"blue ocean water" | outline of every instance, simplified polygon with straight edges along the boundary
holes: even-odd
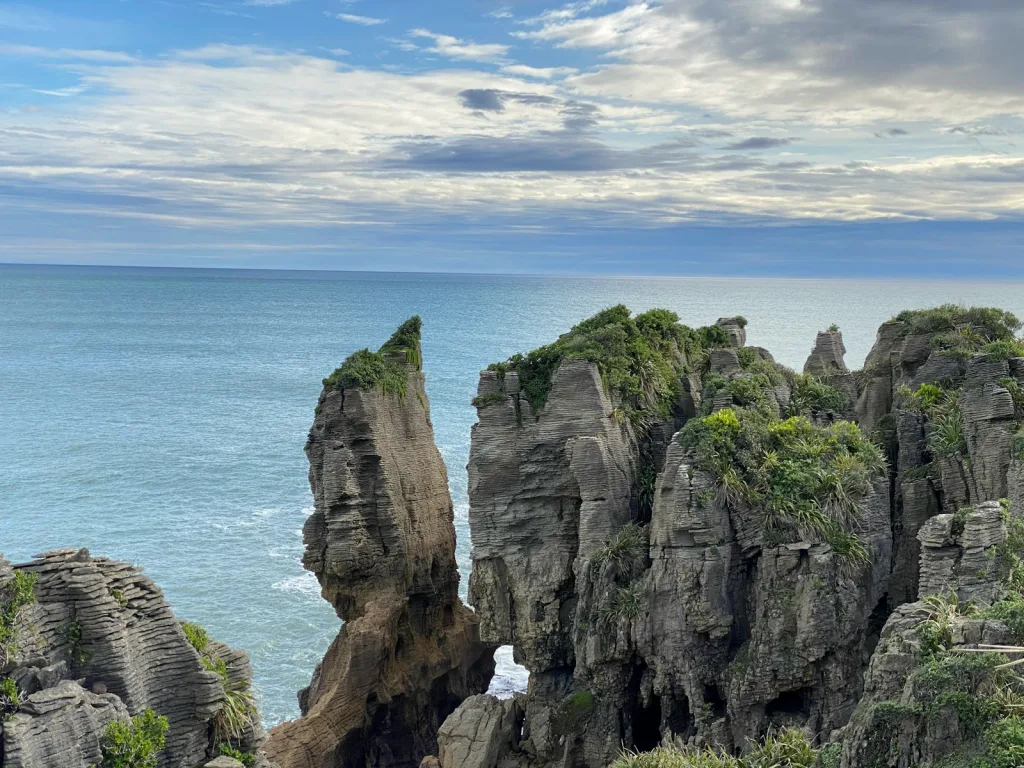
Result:
[[[1000,283],[729,279],[576,278],[0,266],[0,552],[15,562],[56,547],[73,546],[138,563],[161,585],[178,615],[202,623],[217,639],[251,650],[265,718],[271,724],[297,715],[295,692],[304,685],[340,625],[300,562],[302,525],[311,505],[303,447],[323,378],[356,348],[378,346],[410,314],[422,315],[424,363],[437,441],[449,470],[463,574],[469,569],[466,474],[477,373],[487,364],[551,340],[581,318],[620,301],[638,311],[661,305],[695,327],[735,313],[749,318],[749,343],[768,347],[783,364],[801,368],[818,330],[837,322],[844,331],[851,368],[861,365],[879,324],[900,310],[951,301],[999,306],[1024,316],[1024,284]]]

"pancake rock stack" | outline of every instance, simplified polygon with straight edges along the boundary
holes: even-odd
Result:
[[[444,720],[467,696],[485,691],[493,670],[493,650],[479,642],[476,617],[459,600],[452,506],[445,467],[434,441],[421,364],[419,318],[411,318],[376,354],[364,349],[351,357],[326,381],[306,447],[315,508],[306,525],[304,566],[317,575],[323,594],[346,623],[315,672],[310,686],[300,693],[301,718],[273,729],[266,751],[282,768],[325,768],[329,766],[417,766],[425,755],[437,753],[437,733]]]
[[[0,557],[0,765],[4,768],[83,768],[103,764],[105,744],[110,744],[111,724],[130,722],[148,711],[166,719],[165,746],[158,754],[158,764],[164,768],[197,768],[217,759],[220,744],[230,741],[236,750],[252,755],[264,739],[258,716],[247,695],[252,675],[247,654],[208,639],[202,653],[190,642],[157,586],[134,566],[69,549],[46,553],[30,563],[13,567]],[[223,716],[231,703],[242,703],[238,718],[228,725]]]

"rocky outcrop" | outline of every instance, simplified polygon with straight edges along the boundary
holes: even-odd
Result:
[[[445,722],[439,732],[439,768],[485,768],[496,764],[501,756],[511,749],[518,740],[518,731],[521,727],[522,711],[516,698],[501,700],[489,695],[479,695],[468,698]]]
[[[443,722],[467,696],[485,690],[493,669],[492,648],[479,640],[476,617],[459,601],[452,505],[444,463],[435,445],[419,352],[419,319],[414,317],[377,353],[356,353],[325,384],[306,446],[315,510],[306,523],[304,565],[318,577],[324,598],[331,602],[345,624],[300,697],[302,718],[274,728],[265,751],[283,768],[326,768],[330,766],[418,766],[423,757],[437,753],[437,732]]]
[[[243,718],[249,720],[237,733],[226,734],[217,728],[230,691],[248,690],[252,675],[247,654],[211,641],[211,651],[224,660],[225,677],[211,670],[188,640],[158,587],[135,566],[103,558],[92,558],[88,551],[67,549],[46,553],[34,561],[12,568],[0,561],[0,600],[11,605],[16,575],[31,587],[32,598],[16,611],[12,635],[0,657],[0,676],[15,683],[21,703],[3,724],[2,768],[82,768],[99,764],[107,725],[151,710],[167,719],[166,748],[160,753],[159,764],[167,768],[195,768],[217,755],[217,743],[231,739],[243,752],[257,749],[264,737],[254,708]]]
[[[851,404],[857,401],[859,393],[854,375],[848,369],[845,362],[846,349],[841,331],[834,328],[818,333],[814,347],[804,366],[804,373],[810,374],[839,390]]]

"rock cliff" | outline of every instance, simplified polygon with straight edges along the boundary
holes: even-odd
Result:
[[[464,698],[486,690],[493,668],[493,648],[480,642],[476,617],[459,601],[452,505],[444,463],[435,445],[421,364],[419,318],[411,318],[378,352],[358,351],[325,381],[306,448],[315,510],[306,523],[304,565],[318,577],[324,598],[330,601],[345,624],[313,676],[310,686],[299,694],[302,717],[273,729],[265,751],[283,768],[326,768],[330,766],[417,766],[425,755],[437,753],[437,730]]]
[[[881,763],[857,750],[878,729],[866,711],[909,679],[891,674],[908,632],[917,634],[928,606],[915,600],[953,588],[954,598],[1007,613],[1006,555],[1021,546],[996,499],[1022,497],[1018,427],[1024,404],[1024,347],[1013,337],[1021,324],[1000,310],[943,308],[903,314],[883,326],[862,371],[848,371],[838,328],[819,333],[802,375],[778,366],[766,350],[746,347],[745,320],[721,320],[710,329],[686,330],[665,314],[631,318],[618,307],[586,321],[550,345],[481,373],[469,469],[474,564],[470,592],[485,641],[510,645],[531,674],[527,695],[507,703],[480,696],[466,700],[442,729],[439,758],[442,768],[563,765],[605,767],[626,750],[714,748],[730,754],[789,733],[829,748],[828,755],[851,768]],[[919,724],[902,735],[907,767],[978,744],[960,736],[932,745],[936,725]],[[954,621],[949,645],[1008,642],[1008,627],[990,616],[987,622]]]
[[[241,752],[254,753],[264,738],[250,689],[252,673],[246,654],[210,640],[194,625],[183,624],[174,617],[159,589],[137,567],[69,549],[46,553],[34,561],[13,567],[0,558],[0,763],[3,768],[82,768],[105,764],[106,752],[125,746],[110,726],[124,724],[129,740],[135,732],[131,717],[165,717],[157,764],[165,768],[194,768],[205,765],[219,754],[219,745],[228,743]],[[206,642],[201,651],[186,633],[186,626],[201,633]]]

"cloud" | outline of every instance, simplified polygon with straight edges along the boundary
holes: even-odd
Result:
[[[249,6],[268,7],[278,6],[291,4],[296,2],[299,0],[245,0],[244,4]]]
[[[91,49],[69,49],[65,48],[53,49],[27,45],[0,44],[0,55],[39,58],[88,61],[93,62],[118,63],[129,63],[135,61],[134,57],[121,52]]]
[[[887,130],[875,132],[874,135],[877,138],[902,137],[910,135],[910,132],[901,128],[893,128]]]
[[[387,23],[387,19],[359,15],[346,13],[340,13],[333,16],[337,19],[346,22],[366,26],[373,26]]]
[[[991,152],[968,142],[926,142],[920,137],[992,126],[1018,133],[1024,126],[1020,118],[916,126],[901,158],[844,124],[815,126],[816,115],[778,120],[768,116],[701,119],[702,110],[583,93],[575,86],[466,65],[409,73],[380,71],[342,64],[326,55],[222,44],[128,61],[74,61],[74,71],[91,95],[33,113],[29,108],[0,112],[0,190],[8,216],[79,216],[96,227],[127,219],[203,231],[236,232],[280,225],[313,230],[327,226],[357,227],[449,216],[503,215],[520,221],[627,220],[636,225],[752,217],[767,221],[840,221],[1019,217],[1024,158]],[[785,146],[797,134],[806,153],[799,161],[778,163],[751,150]],[[737,137],[728,152],[710,145]]]
[[[1019,41],[1024,38],[1024,4],[1003,0],[810,0],[721,0],[715,3],[698,0],[654,0],[606,7],[575,3],[545,13],[516,34],[521,38],[561,48],[588,49],[605,57],[605,63],[567,79],[568,85],[591,98],[616,98],[688,106],[734,117],[798,120],[819,125],[868,124],[886,121],[947,120],[951,114],[970,122],[997,115],[1024,113],[1024,57],[1019,56]]]
[[[789,145],[798,140],[797,137],[778,138],[768,137],[753,137],[751,138],[727,145],[722,149],[731,150],[761,150],[781,147]]]
[[[426,50],[439,55],[454,59],[473,61],[493,61],[501,59],[509,51],[509,46],[501,44],[479,44],[471,41],[467,41],[448,35],[434,33],[427,29],[419,28],[411,31],[410,36],[418,38],[427,38],[433,40],[434,45]]]
[[[577,69],[570,67],[536,67],[519,64],[503,66],[501,72],[515,76],[526,77],[547,80],[563,77],[578,73]]]

